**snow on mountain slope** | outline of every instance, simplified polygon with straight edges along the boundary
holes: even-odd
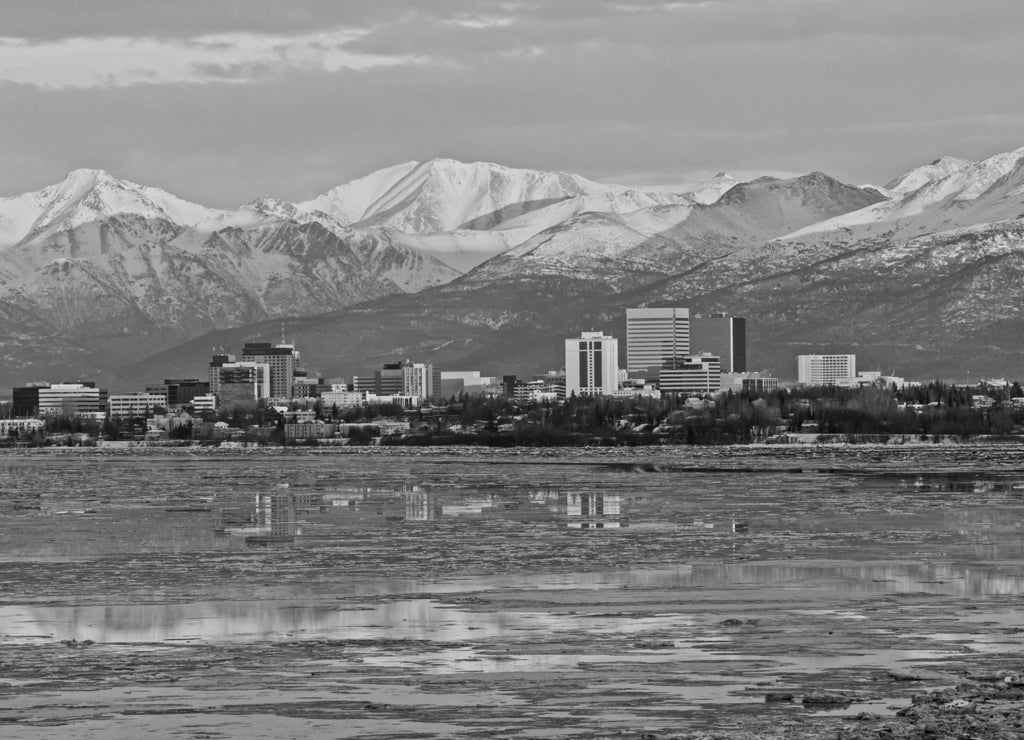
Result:
[[[79,169],[70,172],[63,181],[38,191],[7,198],[0,198],[0,247],[10,245],[48,230],[70,229],[106,216],[118,214],[130,214],[145,218],[162,219],[181,225],[194,225],[219,213],[215,210],[180,199],[158,188],[140,185],[115,178],[102,170]]]
[[[434,159],[418,165],[368,208],[358,226],[381,225],[411,233],[433,233],[454,231],[515,204],[558,201],[578,196],[599,195],[609,197],[608,203],[620,210],[631,210],[666,203],[685,202],[684,196],[593,182],[576,175],[510,168],[484,162],[466,163],[448,159]],[[491,222],[488,229],[499,225]]]
[[[0,249],[0,300],[26,306],[61,330],[83,336],[93,333],[171,329],[191,334],[218,326],[242,324],[268,317],[320,312],[398,292],[414,292],[452,280],[462,273],[429,256],[389,240],[386,234],[338,233],[319,224],[272,219],[243,228],[230,227],[211,232],[178,225],[165,219],[125,214],[87,221],[71,228],[45,232]]]
[[[786,235],[784,239],[801,239],[824,233],[850,230],[853,236],[884,230],[891,236],[913,233],[939,231],[978,223],[1019,217],[1024,211],[1024,147],[961,167],[957,162],[947,163],[948,175],[936,170],[937,177],[912,190],[871,206],[808,226]]]
[[[726,172],[721,172],[709,179],[692,181],[676,187],[675,192],[683,193],[694,202],[703,205],[709,205],[717,201],[728,191],[743,181]]]
[[[623,214],[584,212],[543,231],[473,271],[465,281],[502,280],[560,273],[620,286],[635,281],[626,275],[630,270],[640,275],[678,273],[744,248],[758,245],[798,227],[875,202],[882,198],[877,193],[846,185],[818,172],[787,180],[765,178],[735,186],[712,205],[663,205]]]
[[[618,215],[587,212],[546,230],[482,265],[460,281],[461,285],[472,286],[482,283],[499,283],[555,276],[602,283],[615,290],[620,290],[653,280],[678,261],[680,249],[672,242],[635,231],[625,224]]]
[[[342,184],[312,199],[294,204],[296,210],[307,213],[321,212],[333,217],[343,224],[351,224],[364,218],[375,202],[394,187],[398,182],[410,174],[420,164],[414,161],[379,169],[365,176]]]
[[[950,156],[943,156],[929,164],[913,169],[889,182],[884,188],[889,194],[902,196],[917,190],[925,185],[952,174],[962,171],[974,163],[968,160]]]
[[[524,234],[510,231],[488,231],[466,230],[433,234],[410,234],[383,228],[363,229],[356,233],[386,233],[389,240],[395,244],[434,258],[460,272],[467,272],[532,235],[532,231]]]

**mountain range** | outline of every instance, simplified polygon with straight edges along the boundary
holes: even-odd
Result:
[[[623,337],[626,306],[672,304],[748,317],[750,365],[793,378],[797,352],[855,351],[860,366],[924,377],[1019,373],[1024,355],[1020,318],[1024,286],[1024,148],[976,162],[948,156],[900,175],[883,186],[852,186],[819,172],[788,179],[763,177],[743,183],[726,174],[684,188],[603,185],[575,175],[438,159],[388,167],[297,204],[266,197],[232,210],[211,209],[97,170],[75,170],[58,184],[0,201],[0,386],[40,379],[94,377],[124,388],[170,376],[203,376],[211,346],[238,347],[246,339],[277,339],[283,331],[300,346],[308,363],[328,376],[349,375],[397,358],[412,357],[450,368],[527,374],[562,365],[560,340],[582,329],[604,329]]]

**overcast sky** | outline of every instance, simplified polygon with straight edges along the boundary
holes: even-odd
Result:
[[[0,195],[13,195],[59,181],[74,167],[97,168],[213,206],[233,206],[263,195],[298,201],[386,165],[435,157],[493,161],[511,166],[570,171],[606,182],[669,184],[720,171],[793,173],[822,170],[853,184],[879,183],[946,153],[975,159],[1024,146],[1024,2],[1016,0],[321,0],[0,0]]]

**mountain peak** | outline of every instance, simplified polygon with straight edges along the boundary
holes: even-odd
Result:
[[[77,168],[68,172],[65,178],[66,183],[67,181],[75,182],[94,181],[102,178],[111,178],[110,174],[103,169]]]
[[[929,166],[965,167],[973,163],[968,160],[950,155],[944,155],[931,162]]]

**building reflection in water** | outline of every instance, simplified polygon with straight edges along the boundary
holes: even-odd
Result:
[[[628,520],[622,517],[621,508],[622,498],[620,494],[598,493],[567,493],[567,528],[574,529],[608,529],[628,526]]]
[[[252,547],[293,544],[296,536],[302,533],[296,522],[296,498],[291,492],[276,491],[272,493],[258,493],[255,498],[255,508],[247,511],[240,517],[224,510],[220,511],[221,526],[214,530],[219,533],[244,538],[246,545]]]
[[[443,514],[441,497],[436,493],[425,491],[417,486],[403,494],[405,501],[405,519],[409,521],[431,521],[441,519]]]

